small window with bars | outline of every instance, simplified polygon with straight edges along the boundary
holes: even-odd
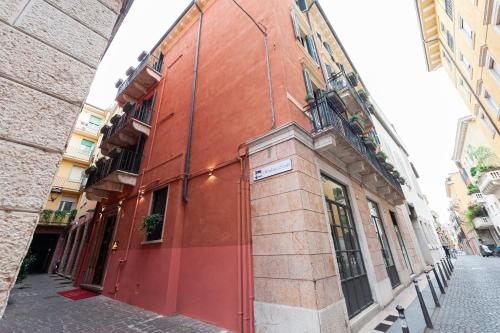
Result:
[[[453,0],[445,0],[445,10],[447,15],[452,19],[453,19]]]

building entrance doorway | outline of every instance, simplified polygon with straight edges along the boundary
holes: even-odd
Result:
[[[328,211],[328,216],[331,228],[336,257],[340,275],[342,288],[346,303],[349,318],[354,317],[373,303],[373,300],[365,267],[357,233],[354,222],[346,189],[345,187],[323,176],[323,182],[324,190]]]
[[[31,254],[35,256],[36,260],[31,266],[29,270],[30,273],[45,273],[49,272],[50,268],[50,264],[59,238],[59,234],[35,234],[33,238],[32,242],[30,246],[30,250]]]
[[[103,229],[102,238],[99,248],[95,265],[95,268],[91,283],[96,286],[101,286],[106,266],[109,253],[111,246],[116,219],[116,215],[106,216]]]

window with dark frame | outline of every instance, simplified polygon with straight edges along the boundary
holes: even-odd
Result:
[[[453,19],[453,0],[445,0],[445,10],[447,15],[452,19]]]
[[[162,238],[163,230],[165,219],[168,191],[168,187],[163,188],[153,192],[152,197],[151,209],[150,214],[159,214],[159,221],[155,228],[152,232],[147,235],[146,240],[147,241],[161,240]]]
[[[349,318],[354,317],[373,303],[373,300],[361,249],[353,217],[346,187],[323,175],[322,177],[323,187],[328,213],[328,217],[331,228],[331,233],[335,249],[335,253],[339,270],[343,292],[344,292]]]

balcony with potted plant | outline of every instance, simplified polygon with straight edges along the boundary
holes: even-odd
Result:
[[[358,134],[359,130],[353,128],[353,124],[348,120],[346,111],[328,95],[311,103],[305,111],[311,120],[313,146],[317,153],[327,159],[336,162],[341,161],[349,173],[360,180],[363,184],[394,204],[399,204],[404,201],[404,197],[399,180],[382,164],[376,154],[378,144],[374,133],[369,133],[362,136]]]
[[[136,103],[156,84],[161,80],[162,76],[161,71],[163,59],[163,54],[161,53],[156,55],[144,52],[142,52],[138,58],[139,64],[136,68],[130,67],[125,74],[128,76],[125,80],[118,80],[115,86],[118,88],[116,100],[121,107],[122,106],[129,102],[132,103]]]
[[[480,191],[485,195],[492,194],[497,196],[497,198],[500,198],[500,166],[484,166],[478,170],[477,184]]]
[[[142,136],[149,136],[153,109],[153,100],[151,99],[143,102],[139,108],[134,104],[127,103],[123,109],[123,114],[113,116],[110,121],[112,126],[105,125],[102,129],[103,136],[100,147],[102,154],[109,155],[113,149],[120,147],[128,149],[135,147]]]
[[[365,123],[361,118],[359,115],[355,114],[349,117],[349,123],[354,132],[358,135],[362,135],[365,131]]]
[[[471,221],[475,229],[486,229],[493,226],[493,225],[488,217],[488,215],[486,209],[485,209],[483,204],[474,204],[470,206],[469,207],[465,213],[470,223]]]

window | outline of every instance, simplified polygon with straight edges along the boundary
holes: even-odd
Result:
[[[306,0],[296,0],[296,3],[300,10],[303,11],[307,10],[307,7]]]
[[[495,1],[492,13],[491,22],[492,25],[496,31],[500,33],[500,1],[496,0],[498,1]]]
[[[333,52],[329,44],[325,41],[324,43],[323,41],[323,45],[325,49],[328,53],[333,61],[335,61],[334,57]]]
[[[58,207],[58,210],[64,211],[69,213],[70,211],[74,209],[76,202],[75,198],[66,197],[62,197],[61,201]]]
[[[498,105],[492,97],[487,90],[483,89],[483,95],[488,104],[491,108],[494,113],[495,111],[495,113],[497,117],[500,116],[500,109]]]
[[[89,127],[90,128],[95,131],[99,131],[100,130],[101,122],[102,124],[102,119],[96,116],[92,115],[91,115],[89,119],[88,125]]]
[[[154,104],[155,95],[154,95],[148,99],[143,101],[138,111],[136,109],[137,115],[134,117],[138,120],[144,123],[149,125],[151,124],[153,108]]]
[[[480,117],[483,123],[487,129],[490,135],[494,135],[495,133],[495,129],[492,123],[488,117],[485,113],[484,110],[481,110]]]
[[[486,58],[486,67],[494,78],[499,82],[499,86],[500,84],[500,67],[499,63],[495,61],[495,59],[490,55],[492,54],[487,53]]]
[[[441,32],[444,33],[446,32],[446,29],[443,23],[444,22],[440,22],[440,24]]]
[[[461,30],[465,35],[470,42],[473,42],[474,34],[474,33],[471,28],[464,20],[461,16],[459,20],[459,25]]]
[[[75,182],[80,182],[82,178],[83,173],[85,170],[86,169],[77,166],[73,166],[70,172],[69,180]]]
[[[335,250],[335,254],[340,276],[342,288],[344,292],[349,319],[353,317],[370,305],[373,301],[357,233],[352,214],[348,195],[347,188],[325,176],[322,176],[323,190],[325,197],[325,201],[328,212],[327,216],[331,230],[331,234]]]
[[[301,27],[298,19],[297,14],[293,9],[291,13],[292,17],[292,20],[295,36],[297,40],[304,48],[315,62],[319,64],[319,59],[316,50],[314,42],[313,36],[307,34]]]
[[[80,143],[80,148],[79,146],[80,153],[90,156],[92,154],[95,144],[96,143],[92,141],[87,139],[82,139]]]
[[[452,50],[450,51],[454,51],[454,42],[453,37],[449,31],[446,32],[447,36],[447,41],[448,47]]]
[[[468,99],[469,102],[472,94],[467,84],[464,80],[464,79],[460,77],[459,82],[459,84],[463,90]]]
[[[334,73],[332,67],[328,64],[325,64],[327,74],[328,78],[329,81],[332,77],[333,79]]]
[[[153,69],[160,73],[161,71],[163,60],[164,56],[163,53],[160,53],[157,60],[156,61],[153,66]]]
[[[453,19],[453,1],[451,0],[445,0],[445,10],[447,15],[452,19]]]
[[[162,238],[166,207],[167,203],[168,187],[160,189],[153,192],[152,197],[152,202],[151,207],[150,214],[157,214],[160,216],[159,221],[154,230],[146,236],[146,241],[162,240]]]
[[[304,82],[305,80],[306,94],[309,96],[314,96],[314,90],[312,82],[310,78],[310,75],[306,68],[303,70]]]
[[[472,67],[470,63],[467,60],[464,55],[460,52],[460,61],[462,64],[464,68],[469,74],[470,75],[472,75]]]

